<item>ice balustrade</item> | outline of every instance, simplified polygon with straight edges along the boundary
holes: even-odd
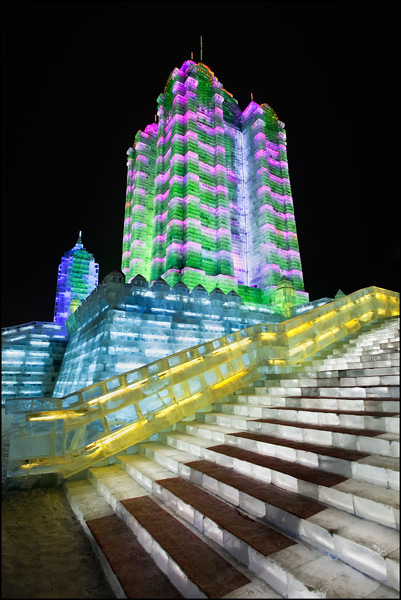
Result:
[[[18,415],[11,440],[8,477],[58,472],[65,478],[73,475],[146,439],[230,394],[254,382],[270,372],[288,368],[292,364],[301,362],[310,356],[377,319],[399,315],[399,294],[376,287],[369,287],[338,299],[294,318],[277,324],[258,324],[206,343],[201,344],[115,377],[106,380],[59,399],[46,399],[48,407],[52,404],[53,410],[34,412],[38,405],[37,399],[31,399],[31,408],[25,404],[26,414]]]

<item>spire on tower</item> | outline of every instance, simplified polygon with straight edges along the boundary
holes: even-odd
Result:
[[[202,62],[202,57],[203,59],[202,55],[203,53],[202,40],[202,36],[200,36],[200,62]]]
[[[79,235],[78,237],[77,244],[82,244],[82,238],[81,240],[82,235],[82,231],[79,231]]]

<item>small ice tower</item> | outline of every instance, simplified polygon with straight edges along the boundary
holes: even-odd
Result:
[[[80,230],[78,239],[74,247],[65,253],[62,258],[58,270],[58,275],[55,306],[54,322],[64,324],[67,319],[96,287],[98,283],[98,273],[99,265],[95,262],[94,255],[88,252],[84,247],[82,243],[82,233]]]

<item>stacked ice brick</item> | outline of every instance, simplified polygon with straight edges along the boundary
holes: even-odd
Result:
[[[130,284],[125,283],[123,273],[116,271],[108,275],[105,279],[68,320],[67,325],[70,337],[54,393],[54,397],[61,397],[84,387],[139,367],[182,350],[261,322],[280,322],[281,318],[270,308],[261,306],[257,309],[245,305],[233,290],[226,294],[216,289],[209,293],[200,284],[191,291],[180,281],[171,288],[164,280],[157,280],[151,285],[141,276],[137,275]]]
[[[67,341],[67,333],[64,326],[56,323],[40,322],[33,322],[2,329],[2,404],[14,398],[48,397],[52,395],[58,373],[62,360]]]

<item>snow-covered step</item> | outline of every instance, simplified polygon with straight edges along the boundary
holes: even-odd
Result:
[[[256,480],[205,461],[191,461],[191,455],[181,452],[173,456],[177,462],[177,471],[182,477],[171,478],[169,470],[165,469],[165,477],[149,477],[149,459],[140,455],[128,455],[120,458],[122,465],[132,477],[141,481],[145,477],[150,491],[200,531],[212,539],[257,573],[282,593],[291,597],[288,588],[288,575],[294,575],[294,557],[308,553],[305,547],[301,542],[267,554],[266,547],[274,546],[275,535],[270,541],[270,532],[264,531],[261,519],[266,522],[273,523],[293,538],[306,541],[309,546],[339,558],[386,585],[397,588],[398,582],[394,573],[399,566],[395,557],[400,542],[396,532],[383,526],[368,523],[362,533],[360,519],[343,513],[336,509],[329,509],[320,503],[299,498],[296,502],[291,493],[276,489],[267,483],[262,485]],[[386,547],[385,553],[380,554],[375,546],[379,538]],[[309,557],[318,559],[321,554],[313,553]],[[332,532],[334,522],[336,526],[335,536]],[[227,506],[222,500],[228,501],[232,507]]]
[[[399,505],[398,492],[393,490],[345,478],[339,475],[256,453],[228,445],[211,445],[210,441],[179,433],[173,432],[164,434],[162,439],[174,450],[183,451],[197,458],[201,458],[229,468],[294,493],[318,500],[328,505],[393,528],[399,528]],[[151,444],[139,444],[140,451],[146,456],[173,471],[177,468],[173,453],[169,454],[169,448],[157,443]],[[354,487],[348,483],[353,481]]]
[[[189,423],[183,422],[177,425],[177,432],[197,436],[216,444],[227,444],[262,454],[296,462],[302,465],[309,466],[359,480],[399,490],[399,462],[397,458],[380,456],[358,451],[341,448],[285,439],[275,436],[253,432],[236,432],[229,428],[217,427],[193,421]]]

